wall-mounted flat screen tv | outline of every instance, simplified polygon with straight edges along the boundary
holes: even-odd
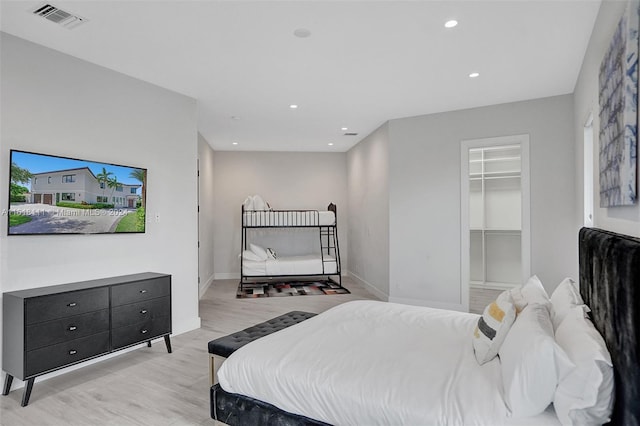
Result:
[[[16,235],[143,233],[145,228],[146,169],[15,150],[10,150],[10,179],[8,221],[8,235]]]

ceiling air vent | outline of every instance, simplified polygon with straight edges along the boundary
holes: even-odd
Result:
[[[343,134],[345,135],[343,136],[357,136],[358,134],[359,133],[351,132],[347,132]]]
[[[45,4],[33,10],[33,14],[44,18],[68,29],[74,28],[86,21],[86,19],[63,10],[56,7],[50,4]]]

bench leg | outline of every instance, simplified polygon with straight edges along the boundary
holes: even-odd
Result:
[[[220,367],[226,358],[216,355],[210,353],[209,365],[209,369],[210,387],[218,383],[217,372]]]

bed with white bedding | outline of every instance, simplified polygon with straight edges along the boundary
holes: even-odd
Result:
[[[340,305],[297,325],[254,341],[234,353],[227,359],[218,372],[220,386],[227,392],[244,395],[273,405],[284,411],[336,425],[415,425],[436,424],[459,425],[497,425],[501,424],[560,425],[552,410],[514,423],[509,417],[501,392],[500,362],[497,358],[481,366],[476,362],[469,338],[478,320],[478,315],[373,301],[356,301]]]
[[[325,425],[329,424],[476,425],[583,425],[587,424],[640,425],[640,309],[640,239],[592,228],[582,228],[579,235],[580,283],[564,279],[545,302],[525,290],[529,282],[508,298],[518,310],[495,357],[481,362],[476,344],[478,329],[489,326],[500,298],[487,306],[482,316],[472,314],[380,302],[362,301],[343,304],[305,321],[252,342],[233,353],[218,371],[219,383],[211,387],[211,417],[231,425]],[[539,399],[540,385],[550,383],[539,378],[551,375],[555,378],[548,396],[533,414],[518,417],[514,397],[524,391],[524,404]],[[549,347],[553,347],[552,358],[540,364]],[[516,372],[512,371],[514,347]],[[533,322],[539,325],[537,331],[530,329]],[[542,347],[541,330],[547,344]]]

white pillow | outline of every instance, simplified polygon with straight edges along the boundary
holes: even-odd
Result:
[[[481,365],[491,360],[497,356],[499,349],[514,321],[516,316],[516,310],[509,292],[505,291],[499,295],[495,301],[491,303],[485,308],[482,316],[478,319],[478,323],[474,331],[472,340],[475,354],[477,361]]]
[[[576,366],[566,377],[561,380],[555,393],[554,402],[555,411],[563,425],[599,425],[609,422],[613,406],[614,376],[611,358],[603,338],[589,319],[585,318],[584,305],[571,307],[556,332],[556,340]]]
[[[576,282],[569,278],[565,278],[555,289],[550,298],[552,305],[552,320],[555,331],[559,327],[565,317],[573,306],[585,305],[581,296]]]
[[[535,303],[529,303],[518,316],[506,337],[499,351],[502,373],[505,401],[513,417],[523,417],[536,415],[544,411],[553,400],[555,391],[560,378],[564,377],[573,366],[567,356],[554,339],[552,326],[548,309],[543,305]]]
[[[522,287],[522,293],[524,297],[528,304],[538,303],[547,306],[548,309],[550,304],[550,299],[543,285],[537,276],[533,274]]]
[[[509,290],[511,296],[516,310],[518,316],[522,310],[527,306],[527,302],[524,297],[522,293],[522,285]]]
[[[267,205],[266,203],[260,195],[254,195],[253,198],[253,204],[254,210],[267,210]]]
[[[248,250],[244,250],[242,253],[242,256],[244,260],[255,261],[259,261],[263,260],[256,254],[252,251]]]
[[[275,251],[271,248],[267,248],[266,251],[269,259],[275,260],[277,259],[277,255]]]
[[[550,304],[549,298],[541,282],[537,276],[533,275],[522,285],[509,290],[518,315],[529,303],[536,303],[546,305]]]
[[[245,211],[249,211],[254,210],[254,205],[253,198],[252,196],[248,196],[243,203],[244,209]]]
[[[263,261],[267,259],[268,255],[265,249],[255,244],[251,243],[250,245],[250,249],[253,253],[257,255],[258,259],[258,260]]]

